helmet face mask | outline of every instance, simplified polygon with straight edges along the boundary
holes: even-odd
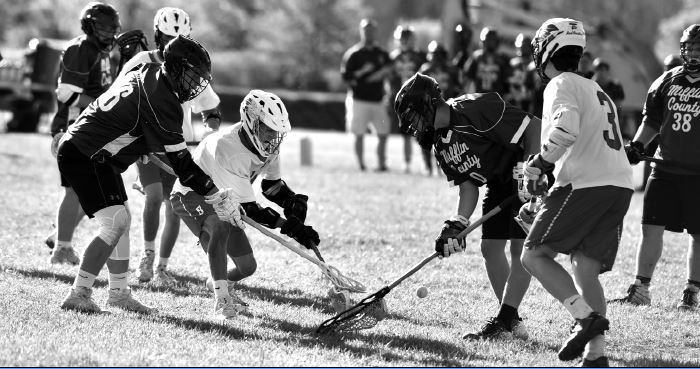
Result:
[[[164,62],[163,66],[170,79],[174,91],[178,96],[181,103],[191,100],[200,94],[207,87],[211,80],[211,62],[207,51],[198,43],[190,38],[183,36],[178,36],[165,46],[164,55]]]
[[[680,40],[680,53],[684,68],[688,73],[700,73],[700,24],[694,24],[685,29]]]
[[[279,153],[279,149],[284,138],[291,129],[287,110],[280,98],[274,94],[260,90],[252,90],[246,96],[240,106],[240,113],[244,130],[253,145],[260,155],[266,157]]]
[[[543,82],[547,83],[550,78],[545,73],[547,64],[555,53],[561,48],[565,46],[578,46],[585,50],[586,41],[584,28],[581,22],[568,18],[553,18],[544,22],[537,32],[532,41],[533,50],[532,57],[539,75]]]
[[[82,31],[87,35],[96,41],[102,51],[107,52],[111,51],[115,44],[117,36],[120,32],[121,26],[118,12],[112,6],[98,2],[91,2],[82,9],[80,18]]]
[[[423,149],[430,149],[433,145],[435,133],[434,124],[436,113],[438,103],[441,97],[441,92],[437,82],[433,79],[417,72],[413,77],[406,81],[397,94],[394,106],[395,111],[399,119],[399,127],[401,132],[414,136]]]

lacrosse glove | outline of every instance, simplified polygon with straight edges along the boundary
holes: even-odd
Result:
[[[310,226],[302,224],[304,223],[298,218],[291,216],[281,225],[281,233],[290,237],[308,249],[312,249],[311,243],[319,246],[320,240],[318,233]]]
[[[526,233],[528,233],[534,221],[539,209],[539,205],[534,207],[529,203],[527,203],[522,205],[520,209],[516,220]]]
[[[52,138],[51,147],[51,153],[55,159],[57,157],[58,149],[59,144],[61,139],[65,132],[61,131],[57,132]]]
[[[524,162],[518,162],[513,168],[513,178],[517,184],[518,190],[518,197],[521,203],[527,202],[531,199],[532,195],[527,191],[525,183],[523,179],[524,177]]]
[[[554,164],[548,162],[542,158],[540,154],[535,155],[531,155],[523,171],[524,176],[523,180],[526,181],[526,188],[529,193],[535,196],[540,196],[546,194],[548,187],[547,174],[552,172],[554,169]]]
[[[639,163],[642,159],[644,155],[644,146],[641,142],[637,141],[631,141],[630,143],[624,146],[624,149],[627,157],[630,164],[634,165]]]
[[[307,214],[307,206],[308,196],[301,194],[295,194],[284,201],[282,206],[284,210],[284,214],[286,218],[297,217],[302,223],[305,221]]]
[[[445,221],[442,229],[439,235],[435,240],[435,251],[438,252],[440,257],[448,257],[455,253],[462,252],[464,248],[464,239],[458,239],[457,237],[462,231],[468,227],[470,223],[468,219],[460,215],[456,215]]]
[[[229,223],[241,229],[246,228],[241,217],[240,205],[236,199],[232,189],[220,189],[219,191],[213,194],[204,196],[206,204],[212,204],[217,215],[221,220]]]
[[[116,42],[119,47],[119,49],[123,63],[131,59],[139,50],[137,46],[140,46],[142,50],[147,50],[147,40],[144,34],[141,30],[132,30],[124,32],[117,37]]]

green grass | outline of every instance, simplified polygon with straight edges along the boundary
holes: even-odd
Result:
[[[0,333],[0,366],[570,366],[578,363],[557,361],[555,352],[567,335],[571,319],[566,310],[534,281],[520,309],[531,337],[528,341],[477,343],[461,340],[463,333],[477,329],[497,310],[497,301],[488,283],[478,245],[480,230],[469,236],[469,248],[464,254],[430,264],[385,297],[392,315],[370,330],[340,335],[319,336],[313,332],[320,322],[332,316],[320,274],[313,265],[250,228],[248,232],[258,261],[258,272],[241,284],[242,293],[251,305],[252,315],[221,322],[213,317],[213,298],[203,286],[208,270],[205,257],[184,224],[170,264],[180,284],[171,290],[136,283],[134,276],[140,255],[142,195],[129,189],[132,223],[132,288],[139,299],[160,309],[159,314],[148,318],[117,310],[103,316],[61,311],[58,306],[71,285],[76,267],[50,265],[43,240],[50,231],[59,197],[58,175],[54,159],[49,155],[49,136],[0,134],[0,190]],[[352,138],[348,135],[297,130],[286,139],[283,149],[283,177],[294,190],[310,195],[308,223],[314,225],[322,237],[321,249],[329,263],[369,286],[370,293],[386,285],[432,252],[432,240],[445,218],[454,212],[457,191],[448,187],[444,178],[401,173],[401,137],[389,138],[389,173],[358,172],[352,152]],[[637,308],[611,304],[608,312],[612,327],[607,337],[609,355],[614,366],[700,366],[700,339],[697,334],[699,313],[682,313],[673,309],[684,284],[687,235],[666,234],[665,250],[655,276],[652,307]],[[622,295],[633,276],[642,197],[638,192],[632,202],[615,268],[601,278],[610,298]],[[314,167],[300,167],[300,138],[307,136],[313,141]],[[78,228],[74,240],[81,251],[96,231],[95,221],[84,221]],[[369,168],[375,167],[375,138],[369,135],[365,149]],[[106,299],[104,270],[97,282],[94,298],[102,305]],[[414,147],[413,173],[421,172],[420,157]],[[414,292],[422,285],[429,289],[428,297],[420,300]],[[131,168],[124,176],[128,188],[136,175]]]

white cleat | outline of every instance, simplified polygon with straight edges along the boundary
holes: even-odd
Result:
[[[241,299],[235,288],[235,282],[228,279],[227,283],[229,295],[235,300],[242,305],[246,307],[250,306],[248,305],[250,304],[246,303],[242,298]],[[214,293],[214,289],[213,280],[211,277],[208,277],[205,284],[207,289],[213,293]]]
[[[173,285],[177,284],[177,280],[167,271],[166,267],[159,265],[156,270],[153,280],[154,283],[164,285]]]
[[[139,266],[139,273],[138,280],[141,282],[150,282],[154,275],[153,271],[153,267],[155,256],[155,251],[145,251],[141,259]]]
[[[64,263],[66,264],[77,265],[80,263],[80,259],[75,251],[72,247],[57,247],[53,249],[52,254],[50,258],[50,264],[59,264]]]
[[[229,319],[247,311],[248,309],[247,305],[237,296],[224,296],[219,298],[215,298],[215,312],[218,317],[222,319]]]
[[[71,289],[69,293],[61,304],[61,308],[65,310],[71,310],[89,313],[101,313],[102,311],[92,298],[92,289],[84,287],[76,287]]]
[[[144,305],[134,298],[131,293],[131,288],[121,290],[116,290],[110,289],[109,293],[109,297],[106,304],[109,306],[117,307],[125,310],[134,312],[142,314],[150,314],[158,311],[154,308]]]

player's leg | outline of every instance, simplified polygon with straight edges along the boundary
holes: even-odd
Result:
[[[165,217],[164,226],[161,235],[159,251],[159,258],[155,273],[155,280],[160,283],[170,284],[176,282],[175,278],[167,271],[167,266],[178,236],[180,227],[180,219],[173,211],[172,205],[168,196],[172,191],[173,186],[177,178],[161,170],[161,175],[163,187],[163,192],[166,196],[163,202],[165,207]]]
[[[367,131],[368,123],[364,116],[363,112],[360,106],[362,102],[355,101],[350,93],[348,94],[345,101],[346,111],[346,124],[347,128],[354,136],[354,152],[359,166],[362,171],[366,170],[366,166],[364,160],[364,135]]]
[[[72,245],[72,240],[75,229],[82,218],[85,215],[80,204],[77,196],[66,180],[62,176],[61,183],[64,190],[63,196],[60,201],[58,208],[56,223],[55,242],[50,259],[50,263],[66,263],[76,265],[80,262],[80,260]]]
[[[378,134],[377,155],[378,159],[378,163],[377,171],[383,172],[388,170],[386,152],[387,148],[388,134]]]
[[[413,139],[411,135],[402,134],[403,143],[404,163],[404,172],[409,174],[410,170],[410,164],[412,160],[412,151]]]
[[[700,194],[698,194],[697,189],[700,184],[700,179],[695,176],[686,176],[679,186],[682,190],[681,196],[686,200],[682,206],[683,222],[687,231],[690,236],[687,255],[687,281],[680,301],[677,305],[678,309],[691,310],[695,310],[698,306],[698,298],[700,290],[700,251],[698,248],[700,245],[700,209]]]
[[[227,253],[234,263],[235,267],[230,269],[227,274],[228,280],[237,282],[252,275],[257,270],[257,265],[250,242],[244,230],[232,226],[230,230],[227,246]]]
[[[140,181],[145,194],[144,205],[142,216],[143,232],[143,252],[139,267],[139,272],[138,279],[142,282],[149,282],[153,277],[153,269],[155,257],[155,239],[158,232],[160,216],[160,209],[164,196],[159,167],[152,163],[143,164],[137,161],[137,167]]]
[[[433,175],[433,155],[431,150],[429,150],[421,149],[421,153],[428,177]]]
[[[491,285],[492,289],[500,305],[503,294],[505,285],[508,278],[510,266],[504,250],[507,242],[507,239],[481,239],[481,252],[484,259],[485,267],[489,281]]]
[[[515,337],[525,339],[529,336],[519,315],[519,308],[529,287],[532,277],[527,271],[522,264],[521,258],[523,249],[524,239],[512,239],[510,241],[510,250],[511,256],[510,271],[504,289],[499,315],[503,320],[512,322],[511,329]]]
[[[601,316],[606,316],[607,308],[604,291],[598,277],[601,269],[601,263],[594,259],[587,257],[581,252],[576,252],[572,258],[572,266],[576,283],[584,299],[594,311],[598,312]],[[595,362],[605,355],[605,338],[603,334],[598,334],[591,339],[586,345],[583,355],[584,360],[591,362]]]
[[[378,137],[377,152],[378,162],[378,166],[377,170],[381,172],[388,170],[387,163],[387,146],[388,136],[390,132],[390,123],[385,110],[381,108],[381,103],[370,103],[367,108],[370,116],[369,118],[376,130]],[[408,159],[410,162],[410,157]]]

